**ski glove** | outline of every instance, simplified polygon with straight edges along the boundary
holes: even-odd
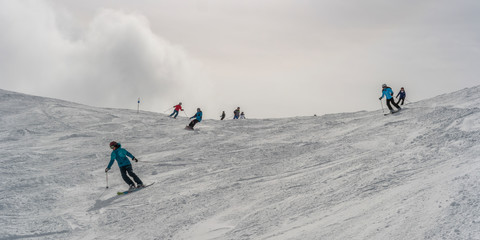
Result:
[[[111,169],[107,168],[106,167],[105,172],[107,172]]]
[[[381,100],[383,98],[381,97],[378,99]]]
[[[132,159],[133,161],[138,162],[138,158],[137,160],[134,156]]]

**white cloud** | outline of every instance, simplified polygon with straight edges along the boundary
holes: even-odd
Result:
[[[115,10],[101,10],[84,30],[73,23],[64,23],[70,19],[66,14],[58,15],[53,7],[40,1],[2,3],[8,8],[2,7],[0,18],[4,24],[0,26],[4,36],[0,43],[0,56],[2,80],[2,88],[65,99],[98,106],[133,108],[138,97],[142,97],[142,107],[158,111],[164,106],[174,104],[177,98],[184,98],[193,102],[201,98],[197,91],[207,91],[209,84],[203,75],[200,67],[181,47],[171,44],[152,32],[148,21],[144,16]]]

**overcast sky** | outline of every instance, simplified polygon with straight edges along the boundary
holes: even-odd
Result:
[[[143,1],[121,0],[102,1],[94,0],[40,0],[22,1],[0,0],[0,88],[18,92],[62,99],[94,106],[137,109],[137,97],[141,98],[141,110],[170,113],[169,108],[182,101],[188,115],[193,115],[197,107],[201,107],[206,118],[218,118],[224,109],[229,118],[236,107],[240,106],[248,118],[286,117],[380,109],[381,84],[386,83],[397,93],[400,87],[405,87],[408,101],[412,102],[480,84],[480,0],[402,0],[395,1],[373,0],[189,0],[147,0]]]

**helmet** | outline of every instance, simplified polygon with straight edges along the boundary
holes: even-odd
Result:
[[[197,111],[201,111],[201,109],[199,108],[197,108]]]
[[[113,141],[111,142],[110,142],[109,146],[110,144],[110,148],[113,148],[117,146],[119,144],[117,142]]]
[[[179,105],[182,105],[182,102],[180,102]]]
[[[382,84],[382,88],[384,88],[388,86],[386,84]]]

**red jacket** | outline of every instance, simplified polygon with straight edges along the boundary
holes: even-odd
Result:
[[[179,110],[183,111],[182,106],[180,105],[175,105],[174,107],[176,111],[180,111]]]

